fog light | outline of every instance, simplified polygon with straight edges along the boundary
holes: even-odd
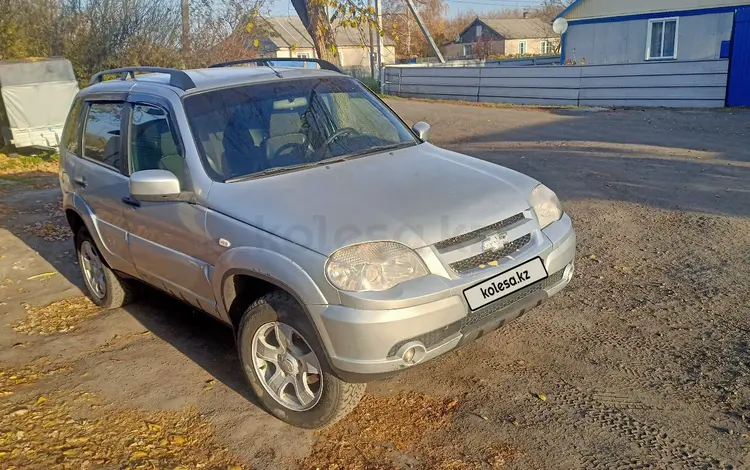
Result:
[[[570,281],[572,279],[574,272],[574,262],[571,262],[565,269],[563,275],[563,276],[566,281]]]
[[[416,350],[413,346],[404,353],[402,357],[405,362],[412,362],[416,352]]]
[[[397,353],[397,357],[400,357],[405,363],[410,364],[416,364],[423,360],[426,355],[426,350],[424,346],[421,342],[417,341],[412,341],[400,347]]]

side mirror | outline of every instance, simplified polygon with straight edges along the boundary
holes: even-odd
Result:
[[[177,177],[168,170],[145,170],[134,172],[130,177],[129,187],[131,196],[137,200],[154,202],[174,200],[180,197],[181,190],[180,183]]]
[[[420,140],[425,141],[425,142],[429,140],[431,126],[425,122],[421,121],[416,123],[412,126],[412,130],[413,130]]]

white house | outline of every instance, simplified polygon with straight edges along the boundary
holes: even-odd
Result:
[[[749,0],[578,0],[559,15],[569,21],[569,28],[563,39],[562,51],[564,59],[569,62],[592,64],[611,64],[634,63],[665,60],[692,61],[729,58],[730,47],[735,21],[735,13],[744,6],[750,6]]]
[[[266,28],[269,34],[261,40],[260,49],[261,57],[296,58],[315,58],[316,54],[312,39],[297,15],[289,17],[272,17],[264,19]],[[369,34],[365,27],[355,28],[342,25],[340,21],[334,21],[332,25],[334,29],[336,43],[339,52],[342,68],[348,71],[354,72],[358,69],[365,69],[369,71],[370,61]],[[394,41],[386,34],[383,39],[384,47],[382,60],[384,64],[394,64],[396,58]]]

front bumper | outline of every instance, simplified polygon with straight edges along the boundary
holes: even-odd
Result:
[[[402,308],[384,309],[370,309],[336,305],[319,306],[319,311],[314,312],[322,321],[324,341],[332,367],[344,379],[350,381],[366,381],[396,372],[434,358],[500,327],[524,314],[564,288],[572,278],[576,239],[570,218],[565,214],[562,219],[543,230],[543,242],[514,260],[475,276],[444,284],[444,289],[425,296],[430,301]],[[537,257],[541,258],[549,275],[547,279],[515,292],[484,307],[471,311],[463,295],[464,289]],[[411,346],[417,346],[417,356],[409,362],[403,358],[403,353]],[[429,279],[425,283],[435,286],[441,284]]]

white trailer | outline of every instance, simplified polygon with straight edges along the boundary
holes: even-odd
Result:
[[[28,147],[57,147],[61,137],[65,120],[73,100],[79,89],[71,63],[63,58],[51,58],[47,59],[28,59],[0,61],[0,136],[4,142],[17,148]]]

